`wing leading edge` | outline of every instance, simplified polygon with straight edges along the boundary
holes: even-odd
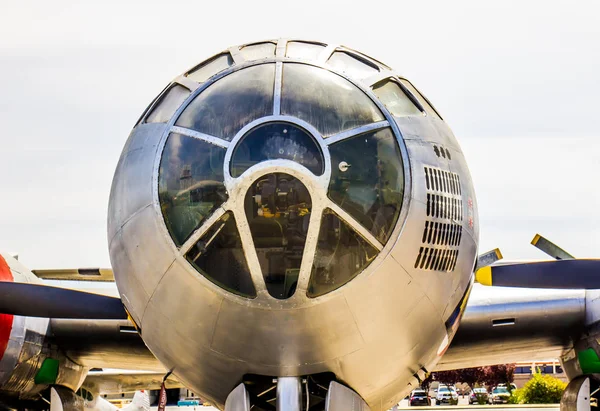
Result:
[[[485,287],[479,284],[475,284],[458,331],[449,348],[437,365],[436,370],[447,370],[532,360],[558,358],[573,348],[573,340],[582,332],[585,322],[586,290],[557,290],[496,287]]]
[[[51,340],[64,351],[67,356],[77,364],[90,368],[109,368],[135,370],[152,371],[162,373],[166,373],[165,369],[148,349],[140,336],[135,330],[131,322],[123,320],[50,319]]]

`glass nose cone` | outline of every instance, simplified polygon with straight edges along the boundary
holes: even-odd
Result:
[[[293,124],[282,122],[274,122],[261,125],[249,131],[239,142],[232,156],[231,167],[231,173],[232,177],[238,177],[249,168],[260,162],[275,159],[284,159],[296,162],[304,166],[315,175],[322,175],[324,171],[324,161],[320,147],[308,132]]]
[[[256,180],[249,189],[245,197],[245,211],[267,289],[270,295],[278,299],[285,299],[290,297],[295,293],[307,235],[311,210],[311,198],[307,189],[301,181],[290,175],[282,173],[272,173],[263,176]]]

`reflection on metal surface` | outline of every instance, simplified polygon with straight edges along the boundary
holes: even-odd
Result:
[[[325,137],[333,135],[345,130],[384,120],[383,116],[366,94],[343,78],[324,69],[300,64],[291,64],[284,64],[281,109],[281,113],[297,117],[311,124]]]
[[[376,248],[372,246],[335,214],[327,208],[324,213],[319,234],[319,239],[307,294],[310,297],[317,297],[339,288],[357,275],[374,259],[378,252]]]
[[[368,230],[383,244],[387,241],[394,227],[400,213],[404,191],[403,166],[399,148],[391,130],[387,128],[379,131],[361,135],[341,141],[330,146],[331,159],[333,164],[346,163],[345,172],[339,167],[332,167],[332,175],[329,187],[329,197],[358,221]]]
[[[205,63],[203,63],[189,71],[186,76],[190,79],[201,83],[205,81],[209,78],[218,73],[233,65],[234,63],[231,54],[227,52],[219,55]]]
[[[315,175],[321,175],[324,171],[324,160],[321,150],[310,134],[304,130],[290,123],[275,122],[261,125],[250,131],[238,142],[233,154],[231,164],[231,173],[232,177],[238,177],[251,166],[260,162],[278,158],[294,161],[306,167]]]
[[[192,232],[201,225],[214,210],[226,201],[227,195],[223,181],[223,165],[225,149],[198,139],[174,133],[170,133],[162,156],[159,175],[159,196],[163,215],[167,226],[175,242],[178,246],[182,245]]]
[[[229,291],[242,296],[252,298],[256,296],[256,292],[250,276],[233,212],[228,212],[223,215],[200,239],[186,254],[186,259],[201,273],[208,279]]]
[[[165,92],[156,105],[151,110],[146,119],[146,123],[165,123],[170,120],[177,109],[190,94],[189,90],[179,85],[175,84]]]
[[[230,141],[241,128],[255,119],[271,114],[273,110],[273,93],[275,64],[263,64],[244,69],[233,73],[217,81],[199,94],[185,109],[175,124]]]
[[[246,194],[245,203],[245,208],[255,248],[258,256],[267,290],[274,298],[283,299],[291,297],[295,292],[309,225],[311,209],[311,198],[307,188],[297,179],[287,174],[276,173],[263,176],[252,185]]]

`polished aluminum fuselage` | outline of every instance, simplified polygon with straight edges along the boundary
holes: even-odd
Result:
[[[240,62],[199,86],[180,76],[175,81],[191,89],[192,93],[168,123],[138,124],[130,135],[117,166],[109,205],[108,232],[111,260],[120,294],[132,318],[140,328],[142,337],[152,352],[181,381],[196,392],[222,406],[229,392],[248,374],[272,376],[298,376],[329,371],[364,398],[374,411],[388,409],[407,392],[419,385],[419,379],[437,363],[455,332],[457,322],[447,323],[469,287],[477,252],[478,232],[477,205],[469,172],[462,151],[447,124],[433,115],[394,118],[372,93],[370,86],[381,79],[395,74],[383,66],[379,77],[361,81],[341,74],[372,98],[384,114],[399,142],[404,164],[405,191],[401,215],[390,239],[373,262],[353,280],[336,290],[316,298],[308,298],[305,291],[310,270],[301,271],[297,292],[290,299],[278,300],[270,296],[263,287],[257,286],[257,299],[247,299],[227,292],[202,276],[191,266],[173,242],[163,220],[158,197],[158,170],[163,147],[178,115],[193,97],[217,79],[256,62]],[[302,179],[302,168],[273,160],[259,165],[273,171],[289,173]],[[434,238],[442,235],[442,228],[453,224],[462,226],[460,241],[454,245]],[[438,204],[434,215],[433,195],[454,199],[461,209],[450,214],[449,203]],[[441,229],[432,239],[425,230],[434,224]],[[425,253],[424,249],[437,250],[435,259]],[[330,70],[321,60],[309,63]],[[245,194],[229,187],[231,197]],[[425,172],[435,170],[435,183]],[[291,61],[278,55],[272,61]],[[263,278],[253,276],[255,283]],[[460,189],[449,188],[456,183]]]

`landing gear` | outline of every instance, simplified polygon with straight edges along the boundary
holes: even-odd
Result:
[[[248,411],[252,410],[277,411],[370,411],[366,402],[355,392],[349,388],[331,379],[326,382],[322,376],[313,375],[306,377],[282,377],[271,379],[273,386],[264,385],[265,377],[254,376],[236,387],[228,396],[225,403],[225,411]]]
[[[302,411],[302,397],[301,382],[299,377],[280,377],[277,381],[276,411]]]
[[[74,392],[67,388],[59,386],[55,386],[50,388],[50,411],[83,411],[84,407],[84,402],[83,398],[75,394]]]
[[[563,394],[560,404],[560,411],[590,411],[590,379],[586,376],[579,376],[569,382]]]
[[[371,411],[367,404],[356,392],[334,381],[333,380],[330,384],[326,402],[325,411]]]
[[[227,411],[250,411],[250,401],[249,394],[245,387],[244,383],[241,383],[229,394],[226,400],[224,410]]]

